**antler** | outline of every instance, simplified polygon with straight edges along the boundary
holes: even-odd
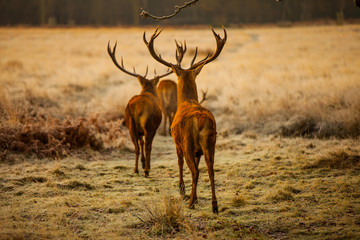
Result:
[[[169,75],[173,73],[173,71],[170,71],[169,67],[167,71],[165,74],[164,74],[157,76],[160,78],[162,78]],[[154,71],[154,72],[156,76],[156,71]]]
[[[196,47],[195,55],[192,60],[191,63],[189,70],[194,69],[201,65],[209,63],[217,58],[221,52],[226,42],[227,38],[227,34],[225,29],[223,25],[222,28],[224,32],[224,38],[221,38],[220,35],[215,32],[211,26],[212,31],[216,41],[217,45],[216,51],[214,53],[210,58],[209,55],[202,60],[194,64],[197,54],[197,49]],[[152,57],[159,62],[171,68],[172,64],[168,62],[161,58],[161,55],[157,55],[155,52],[154,47],[154,40],[158,37],[162,30],[158,31],[159,27],[157,27],[154,33],[151,37],[149,43],[146,39],[146,32],[144,32],[143,36],[143,40],[147,47]],[[184,40],[184,49],[181,43],[180,46],[175,40],[177,49],[176,50],[176,56],[177,64],[181,69],[181,62],[186,51],[186,43]]]
[[[144,31],[143,38],[143,40],[147,47],[150,53],[154,59],[163,64],[166,66],[171,68],[171,64],[168,62],[167,62],[161,58],[161,55],[157,55],[155,52],[154,47],[154,42],[155,38],[157,38],[162,31],[161,29],[158,33],[158,31],[159,27],[157,27],[149,42],[146,39],[146,31]]]
[[[195,55],[191,63],[191,65],[190,69],[194,69],[201,65],[209,63],[217,58],[221,52],[226,42],[227,38],[227,34],[225,29],[223,25],[222,28],[224,32],[224,38],[221,38],[220,35],[215,32],[211,26],[211,29],[216,40],[217,46],[216,50],[212,56],[210,58],[209,55],[204,59],[194,64],[195,59],[197,54],[197,49],[196,47]]]
[[[112,51],[111,52],[110,44],[110,40],[108,43],[108,48],[107,48],[109,56],[110,56],[113,62],[119,69],[125,73],[126,73],[132,76],[136,77],[141,76],[135,72],[135,68],[133,68],[134,72],[134,73],[127,71],[124,66],[123,62],[123,58],[121,56],[121,66],[117,61],[115,55],[117,45],[117,41],[115,44]],[[144,76],[145,78],[146,76],[148,71],[148,67],[147,66],[146,72]]]
[[[175,41],[177,50],[176,48],[176,56],[177,64],[180,68],[181,67],[181,63],[185,53],[187,51],[186,42],[185,40],[184,43],[184,47],[181,42],[180,44],[180,46],[176,40]]]

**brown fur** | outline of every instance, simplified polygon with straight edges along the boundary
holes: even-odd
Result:
[[[171,125],[177,109],[177,86],[175,82],[171,80],[162,80],[158,85],[158,93],[162,110],[164,119],[164,125],[162,134],[166,137],[167,121],[168,119],[169,125],[169,134],[170,132],[170,127]]]
[[[140,150],[141,152],[141,157],[142,167],[144,168],[145,176],[148,177],[150,169],[150,158],[152,146],[152,142],[155,135],[156,131],[160,124],[162,117],[161,111],[159,104],[158,96],[156,90],[156,86],[160,78],[156,78],[152,80],[148,80],[144,78],[138,77],[142,87],[142,91],[140,95],[137,95],[131,98],[125,110],[125,120],[133,143],[135,147],[135,167],[134,172],[138,174],[138,161]],[[146,154],[144,156],[144,149]],[[145,143],[145,150],[144,148]]]

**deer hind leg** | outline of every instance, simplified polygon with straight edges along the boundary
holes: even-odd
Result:
[[[179,173],[179,187],[180,193],[184,198],[185,196],[185,186],[183,178],[183,168],[184,162],[183,155],[182,151],[180,147],[176,146],[177,155],[178,159]]]
[[[210,144],[206,146],[208,148],[204,149],[204,154],[206,165],[207,163],[208,172],[210,180],[212,195],[212,209],[214,213],[218,213],[218,208],[217,201],[215,193],[215,188],[214,169],[214,152],[215,144]]]
[[[134,172],[137,173],[138,173],[138,166],[139,152],[139,148],[138,135],[136,130],[135,125],[132,119],[130,118],[131,119],[127,119],[127,124],[131,138],[132,141],[134,145],[135,149],[135,165]]]
[[[150,160],[152,147],[152,143],[155,133],[155,132],[153,133],[145,132],[145,170],[144,168],[145,177],[149,177],[150,165]]]
[[[140,143],[141,155],[141,159],[142,167],[144,170],[145,166],[145,162],[144,147],[144,143],[143,136],[140,136],[139,143]]]
[[[194,208],[194,205],[197,201],[197,195],[196,190],[197,192],[197,186],[199,174],[198,165],[196,162],[198,161],[197,157],[195,155],[195,151],[193,150],[194,146],[189,146],[187,150],[184,152],[186,152],[185,157],[187,164],[191,172],[192,180],[192,188],[190,197],[189,206],[190,208]]]
[[[166,125],[167,120],[167,116],[165,112],[163,114],[164,123],[162,136],[163,135],[164,136],[166,136],[166,127],[167,123]]]
[[[131,139],[134,145],[135,149],[135,165],[134,172],[137,173],[138,173],[138,167],[139,151],[139,145],[138,140],[135,134],[136,133],[134,133],[130,131]]]

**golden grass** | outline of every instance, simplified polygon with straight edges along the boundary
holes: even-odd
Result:
[[[262,133],[277,133],[285,136],[356,137],[360,135],[360,85],[359,78],[360,72],[359,47],[358,43],[360,27],[355,25],[327,26],[283,28],[228,29],[229,39],[219,59],[204,68],[197,80],[199,90],[208,89],[209,100],[204,104],[213,111],[218,123],[218,132],[222,134],[255,131]],[[64,29],[36,29],[6,28],[0,29],[2,36],[1,40],[0,81],[2,88],[0,112],[10,120],[16,118],[16,111],[25,107],[29,115],[43,115],[50,114],[54,117],[64,119],[67,115],[75,118],[97,114],[116,117],[121,117],[128,99],[140,91],[137,80],[117,70],[106,53],[106,45],[109,40],[113,43],[118,40],[118,57],[123,56],[126,68],[135,67],[139,73],[144,73],[146,65],[160,73],[166,70],[151,58],[141,38],[143,29],[132,28]],[[215,48],[213,36],[209,29],[182,29],[166,28],[156,41],[156,48],[166,60],[174,62],[175,40],[186,40],[190,50],[197,46],[205,52]],[[192,54],[187,54],[184,60],[184,65],[189,64]],[[146,34],[150,35],[154,29],[149,27]]]
[[[188,209],[186,201],[181,200],[178,188],[178,169],[174,145],[169,137],[156,136],[154,143],[151,174],[149,179],[133,173],[134,161],[134,153],[123,151],[100,153],[91,151],[78,157],[70,156],[58,161],[34,158],[19,160],[13,164],[1,164],[0,202],[2,211],[0,215],[0,235],[4,238],[36,239],[41,238],[165,238],[169,237],[199,239],[204,238],[254,238],[258,239],[281,238],[303,238],[307,239],[342,238],[356,239],[360,234],[359,230],[360,192],[358,186],[360,182],[359,167],[346,168],[306,167],[316,164],[319,158],[336,147],[343,149],[351,148],[353,153],[360,154],[360,149],[356,140],[316,140],[296,138],[290,139],[263,137],[259,139],[245,138],[241,136],[219,137],[219,143],[231,140],[235,145],[233,149],[219,149],[215,157],[216,189],[220,211],[218,215],[211,213],[211,194],[205,162],[200,161],[200,177],[198,187],[198,203],[194,209]],[[187,194],[190,193],[191,179],[189,170],[185,167],[185,181]],[[257,150],[249,152],[249,148]],[[242,142],[242,146],[235,143]]]
[[[106,52],[107,40],[118,41],[118,56],[124,56],[125,67],[135,66],[138,72],[144,72],[147,64],[159,72],[167,70],[151,59],[141,39],[143,29],[132,28],[62,29],[38,29],[6,28],[0,29],[0,115],[2,129],[39,129],[47,136],[55,126],[59,127],[68,120],[74,125],[83,120],[90,133],[105,144],[101,151],[96,151],[87,145],[75,150],[66,147],[69,154],[63,154],[62,158],[40,158],[35,154],[22,154],[0,147],[0,239],[146,239],[151,238],[208,239],[357,239],[360,235],[359,147],[360,77],[360,27],[356,25],[281,28],[228,29],[229,39],[219,59],[204,68],[197,81],[199,91],[207,88],[209,97],[205,104],[216,116],[218,132],[215,161],[215,179],[219,210],[219,215],[212,214],[210,184],[205,163],[201,159],[198,189],[198,203],[193,210],[186,207],[186,200],[179,200],[177,159],[172,138],[156,136],[154,141],[150,175],[148,179],[133,173],[134,161],[133,147],[122,120],[123,110],[130,97],[139,93],[140,89],[136,80],[116,70]],[[157,38],[156,47],[165,59],[174,59],[174,38],[181,40],[186,39],[190,50],[198,44],[204,54],[214,48],[214,40],[209,29],[178,29],[168,28]],[[186,193],[190,194],[191,180],[189,169],[184,166]],[[191,56],[184,58],[185,65],[190,62]],[[148,28],[146,34],[151,34],[154,28]],[[298,136],[289,139],[282,136]]]

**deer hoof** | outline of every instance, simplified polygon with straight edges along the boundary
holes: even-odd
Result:
[[[189,206],[189,209],[195,209],[195,204],[189,204],[188,208]]]
[[[145,169],[145,160],[143,159],[141,160],[142,166],[142,168]]]
[[[149,171],[144,171],[146,179],[147,178],[149,177]]]
[[[134,173],[138,174],[139,172],[137,168],[136,170],[135,168]]]
[[[183,196],[185,196],[185,186],[186,185],[182,184],[180,186],[179,184],[180,194]]]
[[[213,213],[218,214],[218,210],[217,201],[213,201],[215,202],[212,202],[212,209]]]
[[[183,196],[182,194],[183,200],[187,200],[186,201],[190,199],[190,196],[188,196],[184,194]]]

